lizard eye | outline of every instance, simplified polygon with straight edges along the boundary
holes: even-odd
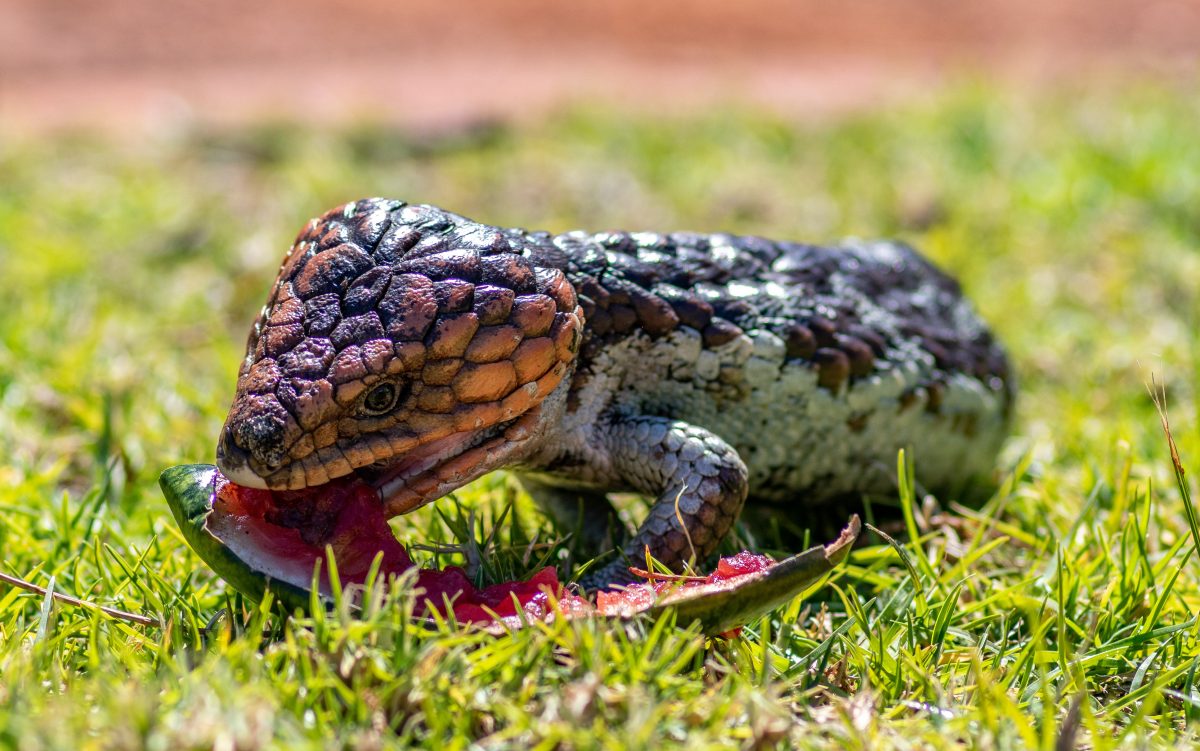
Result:
[[[368,391],[361,402],[360,411],[364,414],[370,416],[382,415],[392,410],[398,401],[402,391],[395,383],[385,382],[375,386]]]

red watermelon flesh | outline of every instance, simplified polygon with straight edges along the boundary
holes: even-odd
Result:
[[[330,592],[325,547],[331,547],[342,585],[364,584],[376,555],[382,552],[381,577],[403,574],[415,565],[405,549],[393,536],[375,488],[357,479],[338,480],[320,487],[320,492],[259,490],[236,485],[218,474],[209,526],[223,533],[223,540],[235,540],[239,555],[281,579],[297,582],[310,581],[315,566],[320,565],[319,584],[323,593]],[[441,570],[419,569],[416,584],[423,592],[421,614],[452,615],[459,623],[521,625],[523,620],[551,620],[557,610],[568,616],[599,615],[629,616],[650,608],[663,593],[733,580],[765,570],[775,562],[766,556],[745,552],[720,560],[715,571],[707,576],[688,577],[647,575],[649,582],[597,594],[595,603],[565,589],[552,566],[544,568],[525,581],[502,582],[479,589],[460,567],[452,566]]]

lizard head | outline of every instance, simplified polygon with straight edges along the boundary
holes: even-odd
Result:
[[[288,251],[268,300],[251,332],[232,407],[219,439],[216,464],[235,484],[277,490],[309,488],[355,473],[379,488],[389,515],[406,512],[510,461],[532,442],[548,418],[542,407],[569,374],[580,343],[583,316],[571,285],[553,261],[554,251],[522,234],[482,225],[431,207],[371,198],[342,206],[309,223]]]

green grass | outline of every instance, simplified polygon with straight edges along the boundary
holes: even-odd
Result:
[[[1200,717],[1200,560],[1168,446],[1147,388],[1152,374],[1163,385],[1183,466],[1199,467],[1200,114],[1193,88],[1144,87],[1024,96],[966,89],[926,104],[804,126],[741,110],[682,120],[624,119],[581,109],[524,129],[483,128],[432,139],[368,126],[332,133],[280,125],[118,144],[81,135],[0,145],[0,571],[85,600],[149,616],[159,625],[136,625],[0,585],[0,748],[388,747],[414,743],[442,748],[883,747],[1136,747],[1195,741]],[[977,512],[904,489],[915,537],[858,549],[830,586],[722,642],[662,623],[559,623],[498,638],[414,623],[403,591],[359,613],[280,614],[244,601],[213,577],[183,542],[154,483],[163,466],[211,458],[248,328],[292,236],[309,217],[343,201],[374,194],[432,202],[482,220],[535,227],[728,230],[810,240],[892,235],[912,241],[957,275],[1012,352],[1022,382],[1019,415],[994,497]],[[504,477],[493,476],[397,525],[405,541],[456,547],[459,552],[421,553],[442,563],[473,561],[483,581],[528,573],[563,550],[553,530]],[[512,499],[516,509],[487,537]]]

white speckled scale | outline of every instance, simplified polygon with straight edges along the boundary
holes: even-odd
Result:
[[[586,435],[606,409],[617,413],[663,415],[706,428],[724,439],[738,452],[748,469],[751,494],[756,500],[813,502],[857,492],[882,490],[893,482],[897,449],[908,448],[918,461],[923,482],[940,488],[990,472],[996,449],[1006,433],[1003,398],[971,377],[950,376],[937,414],[904,399],[906,393],[919,397],[928,372],[914,363],[894,363],[835,393],[818,387],[817,371],[798,360],[785,361],[781,341],[768,331],[741,337],[711,350],[699,350],[699,332],[683,327],[657,343],[641,336],[621,342],[594,362],[594,370],[607,376],[584,384],[580,401],[595,407],[574,415],[579,435]],[[717,373],[729,368],[741,370],[747,390],[742,398],[722,398]],[[975,434],[969,438],[960,429],[962,419],[976,419]]]

